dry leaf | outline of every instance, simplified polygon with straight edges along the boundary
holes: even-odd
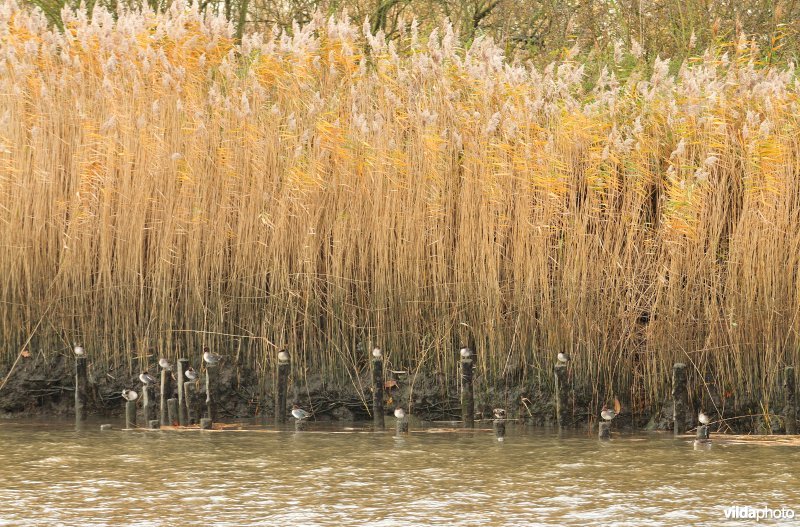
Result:
[[[387,389],[396,388],[399,386],[398,385],[397,381],[393,380],[386,380],[384,384],[384,388]]]
[[[28,350],[24,350],[20,353],[21,355],[21,356],[25,358],[29,358],[31,355],[31,354]]]
[[[614,410],[616,414],[619,414],[621,410],[621,405],[617,397],[614,397]]]

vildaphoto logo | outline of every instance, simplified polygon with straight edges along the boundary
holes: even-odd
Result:
[[[725,515],[726,519],[755,519],[756,521],[767,520],[792,520],[796,517],[793,509],[782,508],[772,509],[766,506],[760,508],[749,506],[733,506],[725,508]]]

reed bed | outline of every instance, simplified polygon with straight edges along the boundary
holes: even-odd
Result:
[[[31,350],[62,354],[78,341],[95,355],[95,368],[138,369],[161,355],[198,358],[206,345],[269,377],[274,370],[276,349],[289,348],[295,374],[348,380],[366,366],[370,345],[382,345],[391,369],[440,372],[454,380],[460,342],[474,338],[479,376],[484,383],[549,387],[557,351],[571,351],[574,381],[600,400],[616,395],[633,409],[652,407],[666,397],[673,362],[690,363],[694,396],[704,396],[704,379],[733,399],[759,394],[769,409],[783,363],[798,363],[800,229],[798,81],[792,67],[760,64],[756,48],[744,38],[679,65],[659,58],[652,67],[623,68],[638,51],[622,49],[593,79],[570,52],[544,70],[506,58],[492,42],[479,38],[464,50],[449,27],[421,36],[412,24],[393,41],[342,20],[318,18],[288,34],[248,34],[237,44],[230,24],[177,1],[166,13],[124,12],[116,19],[96,6],[93,17],[64,12],[64,32],[48,27],[45,17],[5,0],[0,7],[0,321],[3,338],[2,359],[8,366],[31,335]]]

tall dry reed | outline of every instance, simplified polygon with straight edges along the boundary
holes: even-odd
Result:
[[[471,326],[477,346],[479,373],[485,381],[548,385],[556,351],[572,350],[575,380],[601,400],[615,394],[636,410],[665,397],[673,361],[689,362],[697,396],[706,377],[734,397],[773,396],[781,365],[798,361],[800,227],[798,85],[793,68],[765,67],[747,40],[714,50],[670,73],[668,61],[657,60],[652,74],[608,64],[599,78],[587,78],[582,65],[566,59],[543,70],[508,61],[492,43],[479,39],[464,51],[448,28],[422,37],[412,28],[395,43],[343,21],[318,19],[288,35],[251,35],[235,46],[231,27],[220,18],[199,16],[194,6],[175,3],[166,14],[124,13],[116,20],[96,7],[93,19],[65,12],[63,33],[48,27],[45,19],[6,0],[0,6],[0,313],[4,360],[9,363],[34,329],[33,351],[62,352],[78,341],[101,357],[99,366],[136,369],[159,355],[198,357],[205,344],[270,374],[276,349],[286,345],[295,355],[295,375],[319,372],[333,379],[347,379],[365,365],[370,343],[382,344],[391,368],[456,373],[457,345]],[[619,59],[630,61],[632,51],[619,50]]]

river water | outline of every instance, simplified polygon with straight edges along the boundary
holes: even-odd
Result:
[[[358,525],[391,526],[539,526],[618,526],[755,525],[755,520],[726,519],[724,508],[734,505],[793,509],[800,517],[800,447],[713,444],[710,450],[695,450],[690,442],[659,435],[618,435],[607,443],[581,432],[560,437],[551,431],[510,426],[505,442],[498,442],[491,431],[461,432],[419,431],[398,439],[392,432],[378,433],[311,426],[304,432],[268,430],[211,432],[189,431],[102,431],[92,422],[79,432],[69,423],[0,421],[0,526],[93,526],[106,525],[335,526]],[[759,525],[800,525],[785,519],[781,522],[762,520]]]

